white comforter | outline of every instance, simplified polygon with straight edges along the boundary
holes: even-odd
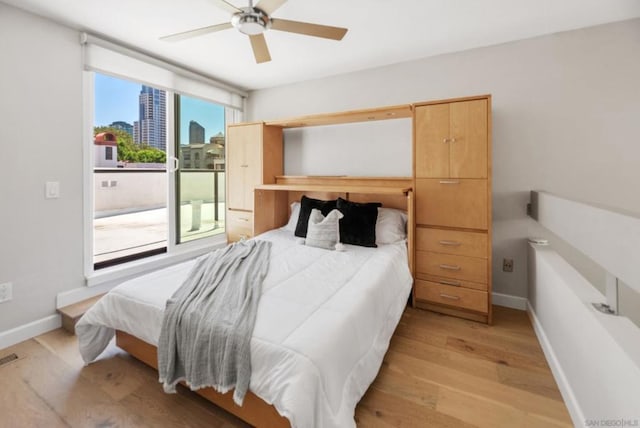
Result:
[[[279,229],[262,234],[258,239],[267,239],[273,242],[269,272],[264,283],[251,345],[252,372],[249,390],[272,405],[296,427],[355,427],[354,416],[355,407],[378,372],[391,337],[406,304],[412,280],[407,264],[407,252],[405,243],[381,246],[376,249],[346,245],[346,252],[329,251],[297,244],[290,231]],[[194,262],[189,261],[124,282],[101,299],[78,323],[83,334],[79,336],[81,353],[87,362],[98,356],[87,351],[97,345],[104,350],[116,328],[157,346],[166,301],[182,283]]]

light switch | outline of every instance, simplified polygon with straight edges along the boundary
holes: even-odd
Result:
[[[45,196],[48,200],[49,199],[59,198],[60,194],[60,183],[56,181],[57,182],[46,182],[46,185]]]

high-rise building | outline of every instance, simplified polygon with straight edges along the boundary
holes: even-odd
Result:
[[[205,128],[201,126],[197,121],[191,120],[189,124],[189,144],[203,144],[205,136]]]
[[[139,97],[139,120],[134,122],[133,134],[135,143],[140,144],[146,144],[150,146],[164,151],[166,148],[166,92],[162,90],[143,85]]]
[[[134,126],[126,122],[122,121],[114,121],[116,122],[112,122],[109,126],[110,127],[123,130],[129,134],[133,136]]]

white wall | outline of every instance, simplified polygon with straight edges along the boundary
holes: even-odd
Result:
[[[247,113],[250,120],[277,119],[303,115],[490,93],[493,97],[494,267],[494,292],[526,297],[526,237],[535,230],[525,211],[529,189],[546,190],[578,199],[600,203],[640,213],[638,190],[640,177],[640,19],[627,21],[435,57],[313,81],[257,91],[250,94]],[[363,163],[366,155],[361,145],[351,146],[344,144],[339,155]],[[331,165],[333,152],[318,158],[313,173]],[[515,260],[515,271],[510,274],[501,272],[501,261],[505,256]],[[374,175],[381,167],[381,160],[370,158],[368,173]],[[285,160],[299,149],[288,142],[285,149]],[[286,161],[285,172],[289,174],[296,164]],[[401,150],[407,152],[408,141],[401,140]],[[369,151],[375,151],[377,146],[369,146]],[[344,170],[345,174],[362,173]]]
[[[83,286],[82,183],[82,104],[81,51],[76,32],[0,3],[0,151],[2,158],[0,173],[0,282],[13,282],[13,300],[0,304],[0,332],[55,314],[57,293]],[[45,181],[60,181],[60,199],[44,199]]]
[[[134,170],[128,171],[124,169],[117,172],[104,171],[94,172],[94,206],[96,216],[111,215],[120,212],[130,212],[139,210],[150,209],[167,206],[167,174],[165,170],[143,172]]]
[[[285,153],[285,169],[289,175],[346,175],[365,176],[369,175],[386,176],[412,176],[411,151],[411,142],[412,136],[411,119],[406,118],[365,123],[357,123],[338,126],[324,126],[288,129],[284,131],[284,138],[287,143]],[[371,166],[375,164],[375,171]],[[327,153],[331,153],[328,159]]]
[[[575,426],[586,426],[588,421],[617,421],[624,420],[637,421],[640,416],[640,330],[624,317],[613,317],[596,311],[589,303],[603,300],[603,295],[594,289],[587,281],[550,247],[529,245],[529,311],[532,316],[534,327]]]

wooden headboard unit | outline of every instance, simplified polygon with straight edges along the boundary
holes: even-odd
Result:
[[[290,204],[295,201],[299,201],[302,195],[318,199],[335,199],[339,197],[356,202],[381,202],[384,207],[406,210],[408,214],[408,244],[409,266],[413,275],[414,226],[415,222],[414,212],[413,181],[411,177],[362,177],[340,176],[277,176],[275,184],[256,186],[254,196],[254,235],[284,226],[287,222],[289,217]]]

